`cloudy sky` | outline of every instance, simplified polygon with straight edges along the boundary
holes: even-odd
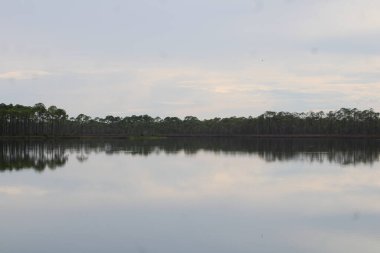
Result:
[[[226,116],[255,116],[267,110],[288,111],[333,110],[343,107],[372,108],[380,111],[380,1],[373,0],[139,0],[0,0],[0,102],[7,103],[30,105],[40,102],[65,108],[70,115],[84,113],[92,116],[146,114],[154,116],[180,116],[193,115],[202,118]]]

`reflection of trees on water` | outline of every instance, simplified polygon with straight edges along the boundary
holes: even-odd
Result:
[[[294,160],[313,162],[323,162],[338,163],[343,165],[352,164],[367,163],[371,164],[380,160],[380,141],[375,140],[357,139],[346,140],[342,139],[269,139],[247,138],[167,138],[169,139],[138,141],[120,141],[110,142],[104,145],[104,151],[108,154],[121,153],[125,153],[133,155],[149,155],[155,153],[175,154],[181,152],[190,155],[195,154],[201,150],[210,152],[235,155],[240,154],[256,155],[268,162]]]
[[[2,141],[0,144],[0,171],[13,170],[18,170],[32,168],[37,171],[42,171],[47,168],[52,169],[63,166],[67,162],[68,158],[65,154],[65,150],[64,146],[55,143],[49,142],[37,142],[15,141]]]
[[[213,152],[217,154],[226,154],[235,155],[239,154],[256,155],[268,162],[295,160],[311,162],[327,162],[345,165],[350,164],[354,165],[362,163],[369,164],[379,161],[380,149],[380,141],[359,139],[355,140],[327,139],[265,139],[243,138],[169,138],[156,140],[71,140],[44,142],[40,141],[0,141],[0,171],[32,168],[38,171],[43,171],[46,167],[52,169],[64,166],[68,159],[69,154],[75,156],[79,162],[86,162],[91,153],[104,153],[108,155],[119,154],[137,156],[146,156],[159,153],[170,154],[176,154],[182,152],[188,155],[193,155],[200,151]]]

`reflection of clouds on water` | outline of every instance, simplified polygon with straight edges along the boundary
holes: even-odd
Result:
[[[34,187],[18,186],[1,186],[0,189],[0,195],[4,194],[4,195],[25,197],[30,196],[42,196],[46,194],[47,193],[45,190],[38,188]]]
[[[21,149],[35,152],[35,157],[54,158],[52,149],[58,149],[64,157],[70,155],[63,169],[38,173],[28,170],[21,172],[0,174],[0,198],[2,217],[17,217],[21,222],[3,220],[4,227],[15,227],[15,232],[7,230],[0,238],[8,238],[26,227],[30,230],[50,234],[52,230],[61,238],[69,238],[74,241],[80,236],[94,244],[93,237],[102,238],[101,244],[116,252],[120,249],[130,252],[180,252],[187,244],[201,252],[244,252],[253,247],[259,252],[356,252],[359,248],[371,253],[380,247],[374,234],[378,234],[380,206],[378,199],[380,191],[380,173],[376,161],[378,150],[376,143],[364,141],[331,141],[313,140],[309,141],[257,140],[186,140],[177,139],[154,141],[73,141],[36,145],[32,148]],[[342,164],[339,157],[356,156],[359,162]],[[20,151],[8,161],[13,161],[26,156]],[[47,244],[58,245],[54,238],[49,237]],[[309,158],[317,153],[323,162]],[[78,157],[89,157],[85,162],[74,158]],[[20,150],[10,144],[12,148],[3,150]],[[36,235],[32,234],[27,237],[36,240]],[[213,246],[207,249],[205,242]]]
[[[364,234],[347,230],[346,231],[338,230],[312,229],[302,229],[300,230],[294,230],[286,236],[292,237],[288,240],[295,242],[299,248],[303,249],[305,253],[306,252],[351,252],[349,253],[361,252],[376,253],[380,247],[377,236],[370,236],[364,233]],[[318,249],[318,251],[314,250]]]
[[[154,203],[163,201],[176,202],[203,202],[210,198],[221,199],[228,195],[236,201],[246,201],[247,206],[255,203],[274,208],[280,207],[284,209],[282,200],[268,201],[282,198],[287,201],[290,210],[296,207],[311,213],[330,211],[339,198],[341,208],[351,206],[352,201],[358,201],[372,210],[380,210],[380,205],[376,199],[380,190],[380,171],[365,164],[368,163],[372,166],[378,159],[380,149],[376,142],[358,141],[294,140],[257,140],[249,141],[242,139],[176,139],[155,141],[81,141],[50,143],[11,143],[3,142],[0,147],[3,152],[2,170],[33,168],[34,164],[40,164],[36,171],[42,171],[46,167],[53,168],[61,166],[68,166],[68,153],[72,153],[85,168],[96,168],[83,171],[74,177],[71,189],[63,188],[64,194],[63,198],[74,198],[80,202],[85,200],[100,199],[100,203],[111,202],[137,203],[147,201]],[[15,187],[0,189],[3,194],[23,194],[26,190]],[[116,169],[108,174],[102,170],[110,167]],[[306,199],[303,195],[314,196]],[[320,199],[316,203],[313,198]],[[94,182],[89,184],[82,182]]]
[[[380,189],[380,170],[367,167],[363,165],[359,167],[347,167],[343,168],[334,164],[318,164],[306,165],[302,162],[268,163],[256,156],[221,156],[216,158],[211,152],[201,152],[196,156],[188,156],[183,153],[173,156],[167,156],[153,155],[148,157],[140,156],[135,157],[120,155],[110,157],[101,153],[92,157],[86,162],[80,165],[80,170],[76,170],[65,179],[70,187],[54,185],[63,193],[60,201],[74,201],[79,205],[92,206],[97,209],[101,205],[113,205],[117,203],[122,203],[128,206],[132,205],[160,205],[164,202],[168,205],[201,205],[216,204],[226,198],[230,200],[232,205],[239,203],[251,207],[257,205],[268,210],[281,210],[287,212],[297,209],[308,215],[313,215],[326,212],[340,212],[344,210],[357,210],[357,203],[367,210],[380,211],[380,204],[377,200]],[[74,163],[68,167],[79,166]]]
[[[62,194],[61,200],[74,201],[79,205],[94,205],[107,203],[111,205],[119,202],[131,205],[138,203],[160,203],[203,204],[211,199],[220,201],[226,197],[238,203],[243,202],[249,206],[256,204],[269,209],[293,210],[298,208],[309,214],[325,212],[338,212],[343,208],[356,210],[352,203],[359,202],[369,210],[380,211],[380,205],[377,200],[380,189],[380,171],[373,167],[379,158],[380,148],[376,142],[359,140],[353,141],[323,140],[256,140],[234,139],[176,139],[172,140],[144,141],[73,141],[51,143],[37,142],[2,142],[0,146],[0,166],[3,171],[32,168],[40,172],[46,168],[69,167],[69,154],[73,154],[71,163],[79,162],[84,169],[68,179],[70,183],[55,185]],[[26,188],[13,187],[0,189],[0,194],[19,196],[27,194],[34,196],[41,194],[51,186],[40,187],[31,185]],[[338,200],[341,207],[335,206]],[[70,173],[64,169],[62,173]]]

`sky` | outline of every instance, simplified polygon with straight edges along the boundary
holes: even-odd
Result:
[[[182,0],[64,0],[0,0],[0,103],[31,105],[39,102],[64,108],[72,116],[82,113],[95,117],[112,114],[121,116],[147,114],[160,117],[171,116],[183,117],[189,115],[205,118],[237,116],[256,116],[266,111],[307,111],[334,110],[344,107],[363,109],[373,108],[380,112],[380,27],[380,1],[376,0]]]

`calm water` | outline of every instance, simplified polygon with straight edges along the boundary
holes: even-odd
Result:
[[[343,252],[380,252],[380,141],[289,140],[220,139],[184,139],[139,141],[0,142],[0,253],[130,252],[143,253],[212,253],[279,252],[283,253],[312,252],[330,253]]]

